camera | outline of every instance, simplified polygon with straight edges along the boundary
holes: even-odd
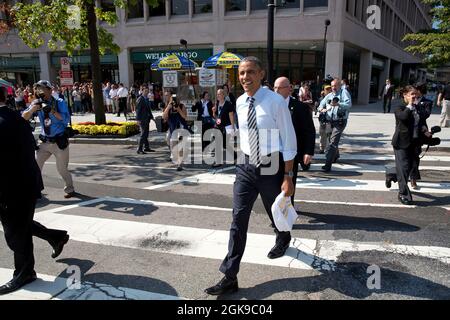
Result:
[[[175,94],[172,95],[172,100],[171,104],[172,108],[171,109],[171,113],[177,113],[178,103],[177,99],[177,95]]]
[[[432,146],[436,146],[440,145],[441,141],[441,138],[425,137],[423,139],[423,144],[425,145]],[[441,127],[437,126],[435,126],[431,128],[430,133],[433,135],[437,133],[441,132]]]
[[[45,113],[50,113],[52,109],[51,105],[48,104],[44,102],[45,101],[41,98],[40,98],[33,101],[33,104],[40,105],[39,111],[41,111],[41,110]]]

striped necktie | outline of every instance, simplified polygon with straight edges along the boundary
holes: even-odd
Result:
[[[259,135],[257,126],[256,115],[256,111],[254,105],[255,100],[253,97],[249,97],[248,102],[249,100],[249,108],[247,121],[248,125],[249,140],[250,150],[250,163],[258,167],[261,165],[260,147],[259,142]]]

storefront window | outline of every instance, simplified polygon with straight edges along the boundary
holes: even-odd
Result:
[[[246,5],[247,1],[245,0],[226,0],[225,5],[225,9],[227,12],[230,11],[246,11]]]
[[[114,3],[114,0],[101,0],[101,7],[103,11],[115,12],[116,10]]]
[[[185,0],[171,0],[171,15],[188,15],[189,13],[189,2]]]
[[[305,9],[309,8],[318,7],[328,7],[328,0],[304,0],[304,7]]]
[[[285,5],[281,8],[293,8],[300,9],[300,0],[286,0]]]
[[[166,8],[165,1],[163,0],[159,0],[157,6],[155,7],[149,5],[149,16],[152,17],[161,16],[165,16],[166,14]]]
[[[143,18],[144,16],[143,4],[143,0],[138,0],[135,5],[129,5],[127,9],[128,15],[128,19],[134,19]]]
[[[267,10],[268,0],[251,0],[251,9],[252,11],[257,10]]]
[[[194,14],[208,13],[212,13],[212,0],[194,0]]]

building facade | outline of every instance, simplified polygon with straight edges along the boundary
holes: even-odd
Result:
[[[348,79],[354,96],[358,103],[366,104],[378,95],[387,77],[399,80],[425,80],[426,72],[418,68],[422,60],[404,51],[406,44],[401,42],[404,34],[432,27],[427,7],[418,0],[286,0],[284,5],[277,8],[275,13],[274,60],[275,76],[287,76],[294,82],[309,80],[320,82],[325,74]],[[184,52],[180,45],[180,39],[187,39],[189,57],[200,63],[211,55],[226,50],[246,55],[255,55],[267,62],[267,0],[161,0],[157,8],[149,7],[144,0],[139,0],[137,6],[124,10],[114,7],[113,0],[101,0],[97,5],[117,13],[120,21],[115,27],[107,27],[123,51],[118,55],[104,55],[101,60],[103,79],[131,85],[135,81],[160,81],[161,74],[150,70],[150,64],[160,57],[174,51]],[[0,38],[0,77],[6,77],[12,80],[31,83],[39,77],[57,81],[60,57],[64,56],[64,52],[52,52],[45,48],[34,50],[27,47],[15,35],[10,35],[6,43]],[[90,61],[88,53],[82,53],[71,58],[75,81],[90,80]],[[327,31],[324,62],[324,46],[325,22],[328,18],[331,23]],[[374,5],[379,11],[368,11],[368,7]],[[230,72],[231,81],[235,81],[235,74]]]

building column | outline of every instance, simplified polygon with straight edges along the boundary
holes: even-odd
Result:
[[[51,63],[50,54],[46,52],[40,52],[39,54],[40,68],[40,79],[51,81],[52,81],[51,76]]]
[[[213,55],[215,55],[224,51],[225,51],[225,45],[223,44],[214,44],[213,47]]]
[[[133,83],[134,76],[133,73],[133,67],[131,63],[130,58],[129,50],[127,49],[123,49],[118,56],[119,71],[120,81],[125,86],[129,88]]]
[[[330,75],[334,77],[342,77],[343,70],[344,48],[344,42],[327,42],[326,56],[325,71],[325,75]]]
[[[381,72],[380,77],[379,85],[378,89],[377,94],[381,92],[383,89],[385,85],[385,81],[388,79],[390,79],[390,71],[391,59],[389,58],[388,57],[385,61],[385,66],[383,71]]]
[[[373,53],[370,51],[361,51],[360,64],[359,76],[358,97],[358,104],[365,105],[369,104],[370,94],[370,86],[372,69],[372,65]]]

